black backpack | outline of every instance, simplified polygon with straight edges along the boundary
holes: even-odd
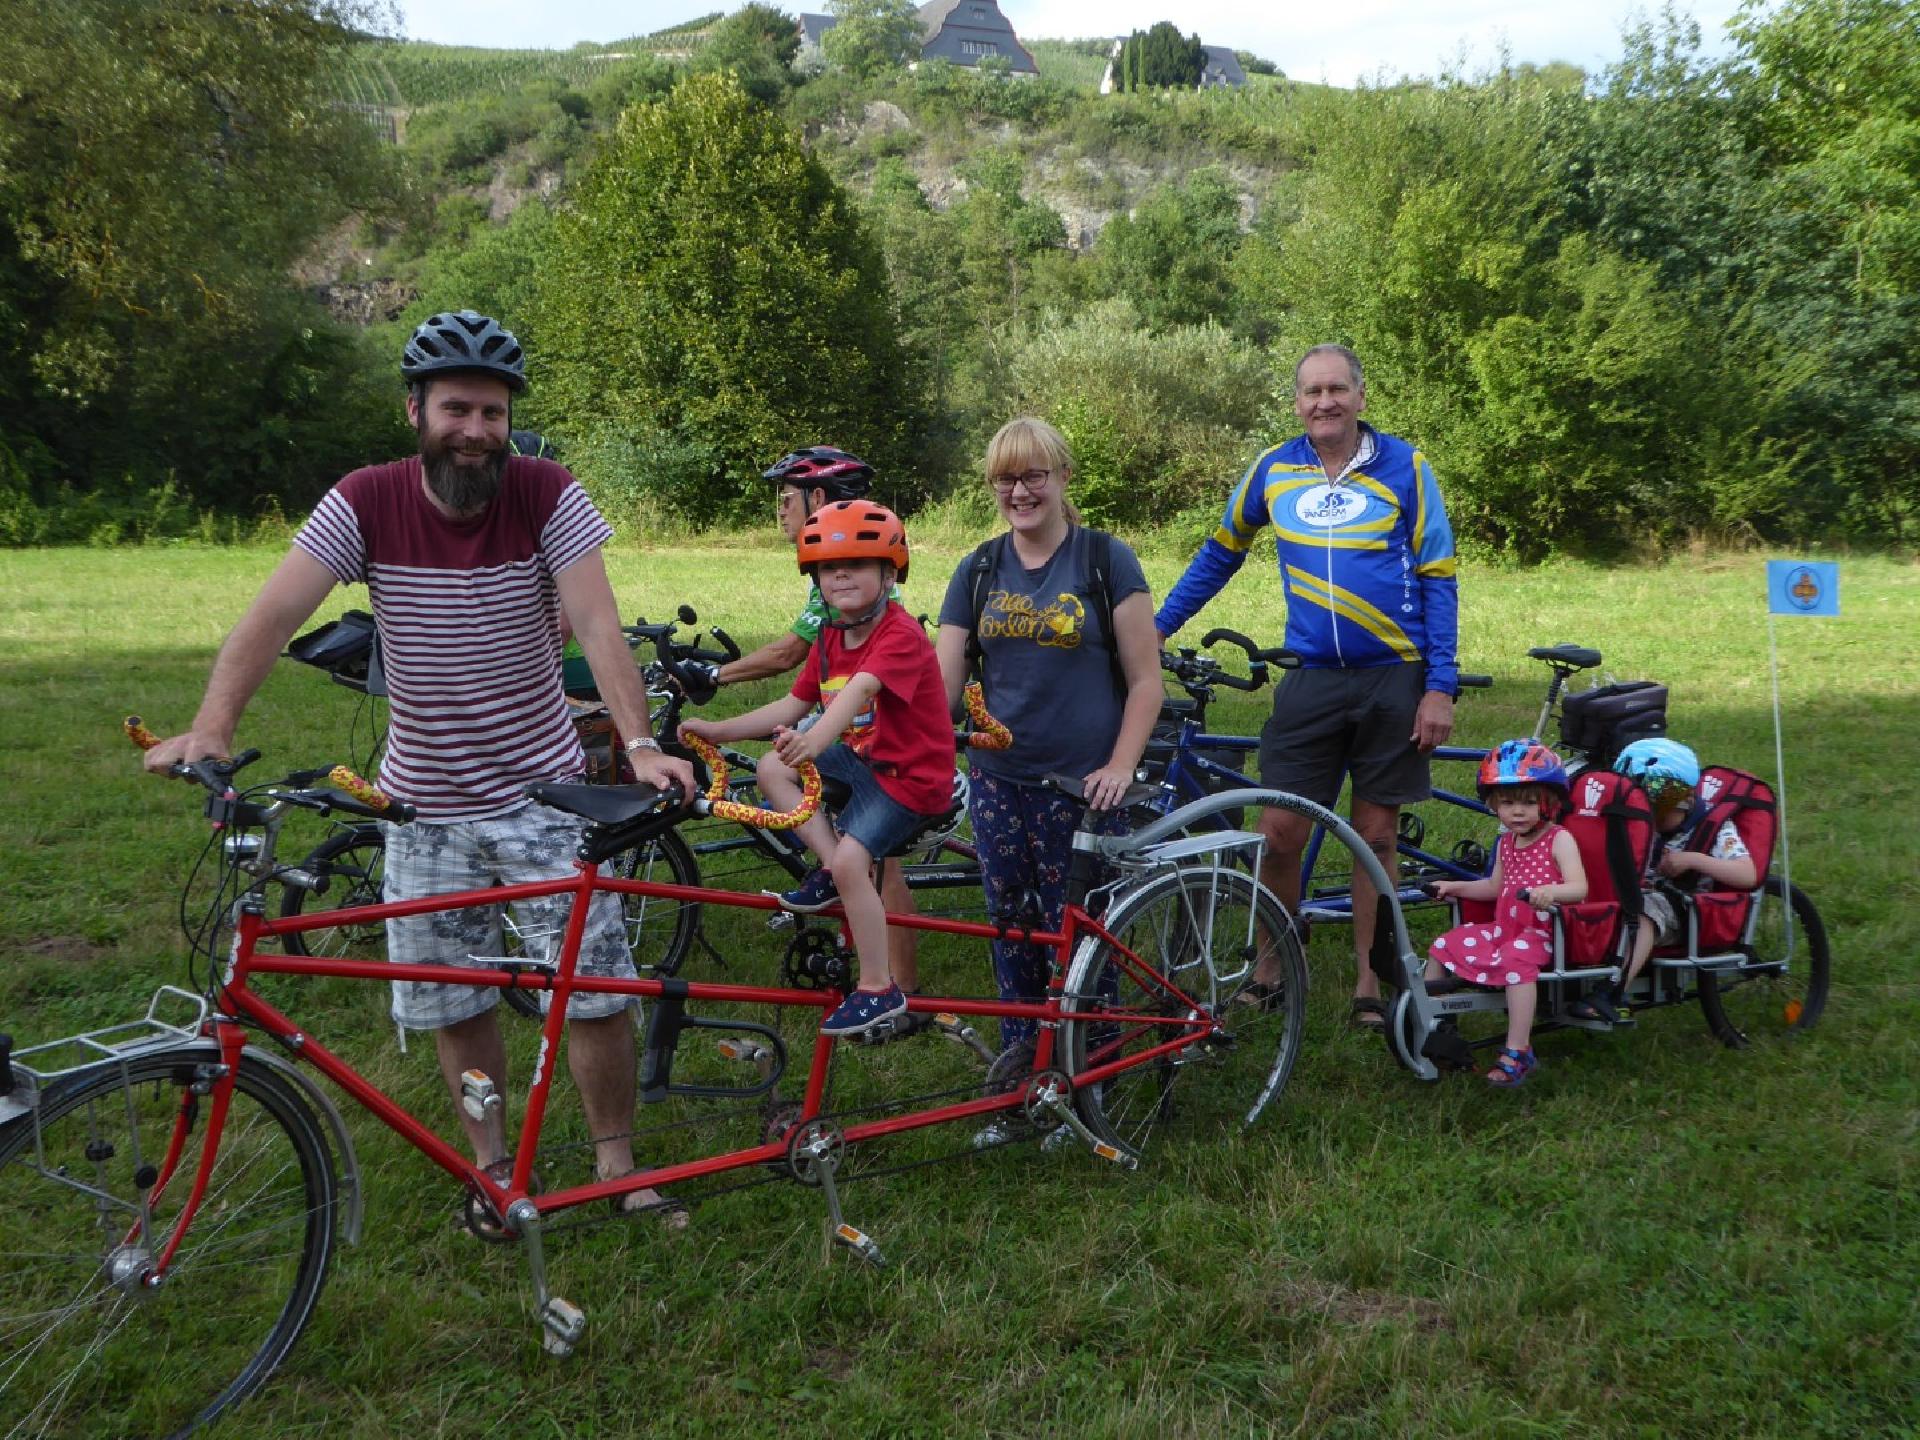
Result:
[[[1090,573],[1094,593],[1091,597],[1098,610],[1108,648],[1108,660],[1115,694],[1124,698],[1127,688],[1114,633],[1112,579],[1115,537],[1104,531],[1088,527],[1083,528],[1092,546]],[[967,645],[968,672],[974,680],[981,680],[983,651],[977,634],[984,609],[990,578],[1000,565],[1011,536],[1009,530],[979,545],[968,558],[971,620]]]

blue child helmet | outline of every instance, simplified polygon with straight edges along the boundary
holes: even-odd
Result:
[[[1669,787],[1696,788],[1700,778],[1700,767],[1695,753],[1685,745],[1665,738],[1647,738],[1635,741],[1623,748],[1614,763],[1614,771],[1636,781],[1652,796]]]
[[[1478,791],[1484,801],[1493,789],[1526,785],[1538,785],[1556,792],[1564,802],[1568,795],[1569,781],[1564,764],[1556,753],[1534,738],[1507,740],[1488,753],[1481,765],[1478,776]]]

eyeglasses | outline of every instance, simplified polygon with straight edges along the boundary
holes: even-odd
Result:
[[[782,489],[777,493],[776,506],[777,510],[784,510],[791,503],[800,498],[802,492],[794,489]]]
[[[1033,469],[1017,474],[1001,474],[990,477],[990,483],[997,494],[1004,496],[1010,494],[1016,485],[1023,485],[1031,493],[1036,493],[1043,488],[1054,472],[1050,469]]]

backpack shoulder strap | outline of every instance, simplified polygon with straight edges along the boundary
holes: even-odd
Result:
[[[1087,527],[1087,533],[1090,544],[1089,567],[1093,584],[1094,598],[1099,610],[1103,634],[1106,638],[1110,672],[1116,694],[1124,698],[1127,690],[1124,669],[1120,661],[1118,640],[1113,623],[1114,606],[1113,583],[1114,558],[1116,539],[1112,534],[1103,530]]]
[[[968,561],[970,596],[970,621],[966,652],[970,678],[977,681],[982,679],[982,660],[984,652],[978,637],[979,624],[984,611],[990,578],[998,567],[1011,532],[1004,532],[982,543],[971,554]]]

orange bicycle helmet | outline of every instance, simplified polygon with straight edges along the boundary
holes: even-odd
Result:
[[[807,519],[797,543],[798,568],[811,578],[815,566],[832,560],[875,559],[891,563],[898,581],[906,581],[909,557],[904,527],[896,515],[885,507],[863,500],[843,500],[824,505]]]

